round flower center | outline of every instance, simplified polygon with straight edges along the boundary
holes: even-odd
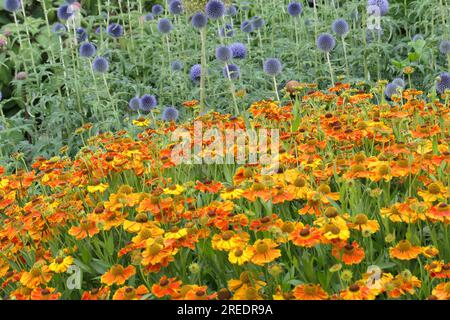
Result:
[[[137,215],[135,219],[136,222],[140,223],[144,223],[148,221],[148,219],[147,215],[143,214],[144,213],[141,213],[137,214]]]
[[[51,292],[47,289],[43,289],[41,292],[42,295],[45,296],[49,295],[50,293]]]
[[[310,235],[310,230],[309,228],[305,228],[300,231],[300,234],[302,237],[306,237]]]
[[[203,297],[205,295],[205,291],[201,290],[200,290],[196,292],[196,296],[199,297]]]
[[[257,253],[262,254],[266,253],[269,249],[269,247],[267,243],[261,240],[262,241],[258,241],[258,243],[256,245],[256,249]]]
[[[224,231],[223,237],[222,235],[223,240],[227,241],[231,239],[233,236],[233,232],[231,231],[226,231],[225,233]]]
[[[235,252],[235,256],[237,257],[241,257],[243,254],[243,250],[239,249],[238,248]]]
[[[405,240],[401,240],[403,241],[400,241],[398,245],[398,249],[401,251],[407,251],[411,249],[411,245],[409,241]]]
[[[357,214],[359,215],[356,215],[355,219],[355,223],[358,225],[363,225],[367,223],[368,221],[368,219],[366,215],[362,214]]]
[[[294,223],[290,222],[285,222],[282,227],[282,229],[281,227],[282,232],[286,233],[290,233],[294,231],[295,228]]]
[[[221,300],[229,300],[231,297],[231,293],[228,289],[224,288],[224,289],[219,290],[217,294],[218,299]]]
[[[354,284],[349,287],[349,288],[351,292],[355,292],[359,291],[360,287],[358,286],[360,285]]]
[[[327,185],[323,184],[319,187],[318,191],[322,193],[327,194],[331,192],[331,188]]]
[[[317,291],[316,286],[315,286],[312,284],[308,284],[304,286],[304,292],[308,295],[315,295]]]
[[[246,299],[251,300],[255,299],[257,297],[258,293],[256,289],[252,287],[248,287],[245,293],[245,295]]]
[[[304,180],[302,177],[297,177],[295,181],[294,180],[294,185],[297,187],[301,188],[305,186],[306,184],[305,178]]]
[[[36,277],[40,276],[41,274],[41,270],[38,268],[32,268],[30,271],[30,273],[33,278]]]
[[[366,169],[365,168],[364,166],[360,164],[355,164],[357,165],[353,165],[351,168],[351,170],[353,173],[357,173],[362,172]]]
[[[440,191],[440,186],[436,183],[431,183],[428,187],[428,191],[432,194],[439,194],[441,190]]]
[[[162,246],[159,244],[155,243],[153,244],[149,247],[149,251],[151,255],[156,255],[162,250]]]
[[[336,226],[332,224],[328,224],[325,229],[326,232],[330,232],[335,235],[337,235],[341,232],[340,231],[339,227]]]
[[[390,167],[388,165],[384,164],[383,164],[378,167],[378,173],[381,175],[385,175],[389,173],[390,171]]]
[[[159,282],[160,286],[161,286],[163,287],[169,284],[169,280],[167,279],[164,279],[160,280],[160,284]]]
[[[123,273],[123,267],[120,265],[116,265],[111,268],[111,271],[112,275],[117,276],[122,275]]]
[[[328,218],[332,218],[337,216],[338,214],[338,213],[337,209],[333,207],[330,207],[326,209],[325,214]]]
[[[58,264],[60,264],[65,260],[61,257],[59,257],[55,259],[55,262]]]
[[[143,239],[147,239],[151,237],[152,235],[152,234],[151,230],[147,228],[143,228],[140,233],[140,237]]]
[[[131,287],[127,287],[125,290],[125,297],[127,297],[129,299],[134,297],[135,295],[135,289]]]

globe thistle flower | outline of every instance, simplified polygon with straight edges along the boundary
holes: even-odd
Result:
[[[201,12],[197,12],[192,16],[191,23],[194,28],[199,29],[203,28],[207,25],[208,21],[208,17]]]
[[[450,41],[446,40],[442,40],[444,41],[441,41],[439,48],[441,53],[446,55],[449,54],[450,54]]]
[[[387,14],[389,9],[389,2],[386,0],[368,0],[368,6],[378,6],[381,15],[383,16]]]
[[[108,71],[109,67],[109,63],[107,59],[103,57],[99,56],[101,57],[96,57],[92,63],[92,67],[95,72],[100,73],[105,73]]]
[[[57,17],[61,20],[68,20],[73,14],[73,10],[70,5],[66,4],[64,4],[60,6],[57,11]]]
[[[231,16],[231,17],[236,15],[237,13],[237,9],[235,5],[230,5],[232,6],[228,6],[225,11],[225,15],[230,16]]]
[[[144,21],[149,22],[147,21],[152,21],[156,18],[155,17],[153,13],[146,13],[148,14],[144,15]]]
[[[174,72],[181,71],[183,68],[183,64],[179,61],[175,61],[173,62],[172,62],[171,66],[171,70]]]
[[[206,14],[210,19],[215,20],[220,19],[225,13],[225,6],[222,1],[216,0],[211,0],[206,4],[205,9]]]
[[[147,94],[145,94],[140,98],[139,109],[145,112],[149,112],[157,106],[157,100],[155,96]]]
[[[52,33],[57,34],[59,36],[63,35],[67,30],[65,26],[62,24],[58,22],[56,22],[52,27],[51,29]]]
[[[230,61],[231,60],[233,55],[232,51],[229,47],[225,46],[221,46],[216,49],[216,58],[220,61],[225,62],[225,63]]]
[[[176,121],[178,118],[179,114],[178,110],[174,107],[172,106],[168,106],[170,107],[167,107],[163,110],[162,117],[163,120],[169,122]]]
[[[162,6],[158,4],[154,5],[153,4],[152,10],[152,14],[156,16],[157,15],[163,14],[164,10],[163,6]]]
[[[250,33],[254,30],[254,26],[252,22],[248,20],[247,20],[243,22],[242,23],[240,27],[241,31],[243,31],[245,33]]]
[[[265,73],[269,75],[274,77],[281,73],[282,69],[282,65],[280,61],[278,59],[274,58],[268,58],[264,63],[264,64],[263,68]]]
[[[129,104],[129,108],[134,111],[137,111],[139,109],[140,105],[140,101],[139,97],[136,96],[131,99],[130,98]]]
[[[220,37],[233,37],[234,35],[234,31],[232,26],[233,25],[227,24],[222,28],[220,29],[219,34]]]
[[[201,65],[199,64],[195,64],[197,65],[192,66],[190,70],[190,79],[194,82],[198,83],[200,81],[201,77],[201,71],[202,73]]]
[[[406,86],[406,84],[404,80],[400,78],[396,78],[391,82],[394,84],[402,88],[405,88]]]
[[[87,31],[83,28],[82,29],[81,27],[76,29],[76,33],[77,41],[80,42],[86,41],[88,37]]]
[[[420,40],[424,40],[424,38],[421,34],[417,34],[413,36],[412,41],[415,41],[413,42]]]
[[[256,16],[252,18],[252,22],[254,29],[258,30],[259,29],[263,28],[265,24],[265,20],[262,17]]]
[[[94,56],[96,52],[96,48],[95,45],[89,42],[84,42],[86,43],[81,44],[79,50],[80,56],[82,57],[86,57],[88,58]]]
[[[169,3],[169,11],[171,14],[178,15],[182,14],[184,10],[183,5],[181,0],[174,0]]]
[[[2,101],[3,97],[1,90],[0,93],[0,103]]]
[[[232,52],[234,60],[235,59],[245,59],[247,55],[247,49],[245,45],[241,43],[237,42],[230,45],[230,48]]]
[[[321,51],[328,52],[332,51],[336,44],[336,42],[334,38],[331,34],[327,33],[321,33],[317,39],[316,44],[317,46]]]
[[[349,26],[345,19],[338,19],[333,22],[332,27],[333,32],[337,34],[338,36],[342,37],[346,35],[349,31]]]
[[[159,32],[163,34],[167,34],[171,32],[173,28],[172,24],[170,20],[166,18],[161,18],[163,19],[159,19],[157,27]]]
[[[24,80],[28,78],[28,74],[26,72],[22,71],[20,72],[19,72],[15,75],[15,79],[18,80]]]
[[[122,36],[124,32],[123,28],[120,24],[114,23],[113,23],[108,26],[107,31],[109,35],[115,38],[118,38]]]
[[[292,2],[288,5],[287,10],[290,16],[296,17],[300,15],[301,15],[302,11],[302,7],[301,3],[297,2]]]
[[[446,93],[445,92],[446,90],[450,90],[450,74],[445,72],[444,72],[440,74],[439,79],[437,82],[436,87],[437,92],[440,94]]]
[[[230,64],[224,67],[222,72],[224,77],[228,79],[228,73],[231,80],[235,80],[239,78],[240,76],[240,69],[237,65],[233,64]],[[228,66],[228,70],[227,68]]]
[[[21,7],[21,1],[19,0],[4,0],[4,4],[3,6],[5,10],[10,12],[12,13],[18,11]]]
[[[390,99],[391,99],[392,95],[397,94],[398,94],[398,91],[396,91],[400,88],[397,84],[391,83],[389,83],[386,87],[384,92],[386,97]]]

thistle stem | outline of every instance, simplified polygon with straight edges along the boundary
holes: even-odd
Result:
[[[326,53],[327,61],[329,67],[331,82],[333,87],[335,86],[334,81],[334,76],[332,66],[331,64],[329,52]]]
[[[278,91],[278,87],[277,82],[275,77],[273,77],[274,90],[276,94],[277,101],[280,101],[280,99]]]

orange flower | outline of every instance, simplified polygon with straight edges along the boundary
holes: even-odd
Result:
[[[298,300],[327,300],[328,298],[328,294],[323,290],[319,284],[300,284],[302,285],[298,285],[294,288],[293,293],[294,297]]]
[[[422,252],[422,248],[417,246],[413,246],[408,240],[402,240],[394,247],[389,249],[389,251],[391,258],[394,258],[402,260],[409,260],[416,259]]]
[[[360,284],[354,284],[350,286],[347,289],[340,292],[340,297],[345,300],[374,300],[375,296],[368,287],[359,285]]]
[[[96,234],[100,232],[99,228],[97,227],[95,222],[93,221],[89,221],[85,219],[81,220],[81,221],[79,226],[73,226],[69,229],[68,233],[73,236],[78,240],[84,239],[84,238],[88,237],[92,237]]]
[[[365,255],[364,251],[358,244],[355,240],[352,244],[341,242],[335,245],[332,250],[332,254],[336,259],[341,260],[347,265],[358,264],[364,259]]]
[[[447,187],[444,186],[442,182],[436,181],[438,182],[433,182],[428,185],[426,190],[420,190],[418,191],[418,195],[422,197],[426,202],[433,202],[439,200],[444,200],[444,201],[450,196],[450,192],[449,192]]]
[[[353,222],[349,224],[349,228],[361,231],[362,232],[368,232],[372,234],[376,232],[380,229],[379,223],[375,220],[369,220],[367,216],[364,214],[358,214],[353,218]]]
[[[229,230],[219,234],[215,234],[211,240],[212,246],[214,250],[229,251],[233,249],[238,248],[244,245],[248,242],[249,237],[247,233],[235,234],[233,231]]]
[[[136,288],[129,286],[123,287],[119,289],[115,292],[113,296],[113,300],[141,300],[143,296],[149,293],[147,288],[143,285],[140,285],[140,286]]]
[[[120,285],[124,284],[126,281],[128,279],[135,274],[135,267],[131,265],[125,268],[121,265],[117,264],[113,266],[101,277],[101,282],[104,283],[109,286],[114,285],[112,284]]]
[[[440,300],[450,300],[450,282],[443,282],[438,285],[432,290],[432,294],[438,298]]]
[[[270,239],[264,239],[258,240],[253,244],[254,255],[251,262],[258,265],[263,265],[272,261],[281,256],[281,253],[279,249],[275,249],[278,245]]]
[[[53,288],[44,288],[46,289],[39,288],[35,288],[31,293],[31,300],[57,300],[60,298],[61,294],[62,293],[54,293],[55,289]]]
[[[167,295],[173,297],[177,295],[178,295],[182,282],[180,281],[176,281],[176,278],[168,278],[167,276],[163,276],[160,280],[158,284],[153,284],[151,291],[156,297],[161,298]]]
[[[41,285],[43,285],[47,283],[52,279],[52,275],[47,265],[34,264],[36,265],[34,266],[33,266],[29,272],[24,272],[21,277],[20,280],[21,284],[31,289],[33,289]]]
[[[304,226],[299,223],[291,234],[290,232],[289,238],[295,245],[303,247],[310,248],[315,246],[320,243],[321,235],[321,231],[316,228],[312,228],[308,225]]]
[[[82,296],[81,300],[107,300],[109,296],[110,290],[110,288],[108,287],[103,287],[99,289],[95,288],[90,291],[85,291]]]
[[[200,191],[204,193],[218,193],[223,187],[222,183],[214,181],[206,180],[202,182],[198,181],[197,182],[197,186],[196,184],[195,189]]]

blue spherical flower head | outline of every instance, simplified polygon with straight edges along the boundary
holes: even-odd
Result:
[[[436,85],[436,89],[439,94],[441,94],[445,93],[446,90],[450,90],[450,74],[445,72],[444,72],[440,74],[439,79],[439,80]]]
[[[235,59],[245,59],[247,55],[247,49],[245,45],[241,43],[237,42],[230,45],[230,48],[232,52],[234,60]]]
[[[107,31],[109,35],[115,38],[118,38],[122,36],[124,32],[123,28],[120,24],[114,23],[113,23],[108,26]]]
[[[18,11],[21,7],[21,1],[19,0],[4,0],[4,4],[3,6],[5,10],[10,12],[14,12]]]
[[[57,11],[57,15],[60,20],[67,20],[73,15],[73,11],[69,4],[64,4],[60,6]]]
[[[227,24],[222,28],[220,29],[219,34],[220,37],[233,37],[234,35],[234,31],[232,25],[228,24]]]
[[[274,58],[270,58],[266,60],[263,67],[265,73],[269,75],[274,77],[281,73],[282,69],[282,65],[280,61],[278,59]]]
[[[131,99],[130,98],[129,104],[129,108],[134,111],[137,111],[139,109],[140,105],[140,101],[139,97],[136,96]]]
[[[327,33],[321,33],[317,39],[316,44],[318,48],[322,51],[327,52],[329,52],[333,50],[336,44],[336,42],[334,38],[331,34]]]
[[[179,61],[175,61],[173,62],[172,62],[171,66],[171,70],[175,72],[181,71],[183,67],[183,64]]]
[[[87,32],[83,27],[82,29],[81,27],[76,29],[76,34],[77,40],[78,42],[82,42],[86,40],[87,40],[88,36]]]
[[[58,22],[56,22],[52,27],[51,29],[52,33],[56,34],[60,36],[64,34],[67,30],[66,27],[62,24]]]
[[[174,0],[169,3],[169,11],[171,14],[178,15],[182,14],[184,10],[183,6],[182,1],[178,0]]]
[[[420,40],[424,40],[424,38],[421,34],[417,34],[413,36],[412,41],[414,42]]]
[[[254,18],[253,16],[252,22],[254,29],[258,30],[259,29],[263,28],[265,24],[265,21],[262,17],[256,16]]]
[[[386,87],[384,92],[386,97],[390,99],[394,94],[397,95],[398,93],[398,89],[401,87],[396,84],[392,83],[389,83]]]
[[[301,3],[297,2],[292,2],[288,5],[287,10],[290,16],[296,17],[299,16],[302,12],[302,7]]]
[[[383,16],[387,14],[389,9],[389,2],[386,0],[368,0],[368,6],[377,6],[380,14]],[[374,13],[373,10],[372,13]]]
[[[223,76],[228,79],[228,73],[231,80],[235,80],[239,78],[240,76],[240,69],[237,65],[233,64],[229,64],[228,67],[228,71],[226,65],[223,69]]]
[[[159,32],[163,34],[167,34],[171,32],[173,28],[172,24],[170,20],[166,18],[161,18],[163,19],[159,19],[157,27]]]
[[[253,21],[245,20],[247,21],[242,22],[240,29],[245,33],[250,33],[254,30],[254,26],[252,22]]]
[[[95,45],[89,42],[84,42],[86,43],[81,44],[79,50],[80,56],[82,57],[86,57],[88,58],[94,56],[96,52],[96,48]]]
[[[192,66],[190,70],[190,78],[193,82],[197,83],[200,81],[201,77],[202,69],[200,64],[195,64],[197,65]]]
[[[442,41],[441,42],[439,48],[441,53],[446,55],[449,54],[450,54],[450,41],[444,40]]]
[[[228,7],[227,6],[225,13],[225,15],[230,16],[235,16],[237,14],[237,10],[236,6],[232,5]]]
[[[155,19],[154,14],[150,13],[149,13],[145,15],[144,16],[144,21],[148,22],[149,21],[153,21]]]
[[[170,106],[165,108],[162,114],[162,118],[164,121],[171,122],[175,121],[178,119],[179,113],[178,111],[175,107],[171,106]]]
[[[229,62],[232,58],[233,54],[231,49],[229,47],[225,46],[221,46],[216,49],[216,58],[220,61],[225,62]]]
[[[225,13],[225,6],[222,1],[216,0],[211,0],[206,4],[205,9],[206,14],[210,19],[215,20],[220,19]]]
[[[406,86],[406,84],[404,80],[400,78],[396,78],[391,82],[394,84],[402,88],[405,88]]]
[[[107,59],[103,57],[96,57],[93,62],[92,65],[93,70],[98,73],[105,73],[108,71],[109,67],[109,63]]]
[[[333,22],[332,27],[333,32],[337,34],[338,36],[342,37],[346,35],[349,31],[349,26],[345,19],[338,19]]]
[[[163,6],[162,6],[158,4],[154,5],[153,5],[152,9],[152,13],[155,15],[159,15],[163,13],[164,11],[164,10]]]
[[[149,112],[157,106],[157,100],[155,96],[147,94],[144,94],[140,99],[140,103],[139,107],[142,111]]]
[[[207,25],[208,21],[208,17],[204,14],[201,12],[197,12],[192,16],[191,23],[194,28],[199,29],[203,28]]]

